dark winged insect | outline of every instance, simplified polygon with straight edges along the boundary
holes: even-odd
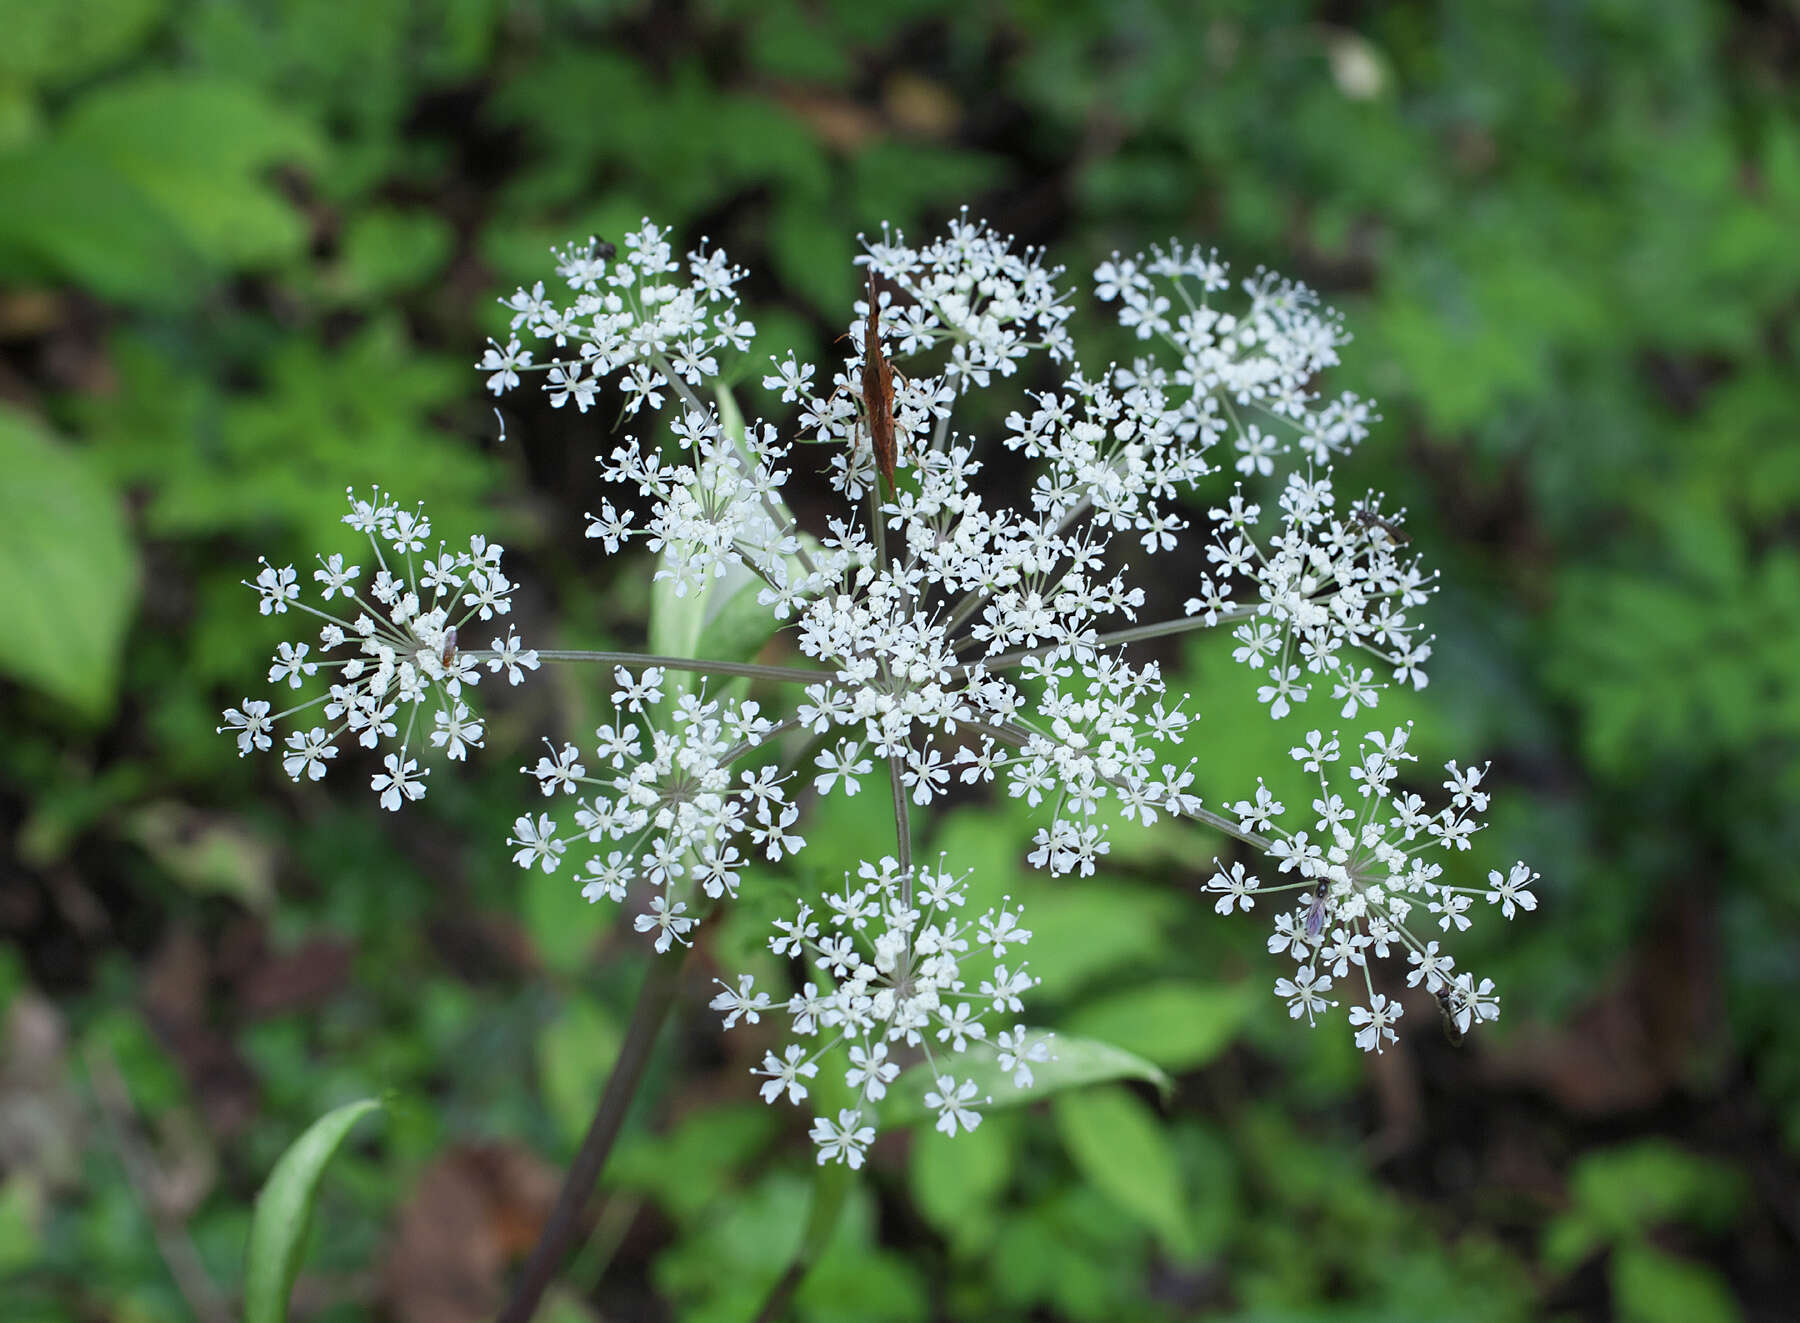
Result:
[[[604,261],[610,261],[615,258],[617,250],[615,245],[608,241],[596,239],[594,243],[594,250],[595,256]]]
[[[1317,941],[1323,930],[1326,911],[1326,896],[1323,887],[1313,900],[1307,914],[1304,925],[1305,937],[1310,941]]]
[[[1353,518],[1366,529],[1380,529],[1395,545],[1405,545],[1411,541],[1410,534],[1389,520],[1365,507],[1357,506],[1352,510]]]
[[[1453,1045],[1460,1045],[1464,1040],[1464,1033],[1457,1023],[1456,1018],[1458,1007],[1451,985],[1445,984],[1438,988],[1434,994],[1437,1001],[1443,1024],[1446,1039]]]

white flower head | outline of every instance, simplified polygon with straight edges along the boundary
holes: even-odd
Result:
[[[304,604],[296,569],[264,564],[255,583],[263,615],[300,613],[320,623],[316,650],[306,642],[281,642],[268,673],[269,682],[285,691],[304,691],[310,681],[324,684],[324,692],[300,698],[293,707],[272,714],[266,700],[246,699],[241,708],[226,709],[221,730],[236,736],[240,754],[270,749],[276,724],[286,718],[322,716],[325,721],[287,735],[283,767],[293,779],[321,779],[346,734],[367,749],[395,745],[370,783],[390,811],[423,796],[430,770],[411,755],[427,742],[458,761],[483,744],[484,728],[469,707],[463,692],[479,684],[483,660],[494,670],[537,667],[537,655],[524,649],[512,629],[483,649],[474,642],[482,622],[509,611],[513,586],[500,569],[501,548],[477,536],[466,551],[433,541],[431,522],[420,507],[408,509],[377,489],[366,498],[350,493],[350,512],[342,521],[368,539],[372,576],[337,552],[320,558],[313,574],[323,606]]]
[[[1404,784],[1404,772],[1417,758],[1410,752],[1411,726],[1366,732],[1347,768],[1354,794],[1348,800],[1332,785],[1332,769],[1343,760],[1338,734],[1311,731],[1290,755],[1319,781],[1307,826],[1287,826],[1286,810],[1259,782],[1257,797],[1233,806],[1242,828],[1270,836],[1265,849],[1285,877],[1278,887],[1263,887],[1240,861],[1218,869],[1209,885],[1221,913],[1252,905],[1252,896],[1292,897],[1290,907],[1275,912],[1269,952],[1290,955],[1299,968],[1274,986],[1294,1017],[1312,1021],[1337,1002],[1326,997],[1336,981],[1352,979],[1366,991],[1367,1002],[1351,1007],[1358,1045],[1375,1052],[1394,1039],[1400,1007],[1374,991],[1369,975],[1375,960],[1399,952],[1409,965],[1407,982],[1440,996],[1463,983],[1454,958],[1430,934],[1433,925],[1441,932],[1467,930],[1475,900],[1484,899],[1508,918],[1536,907],[1536,873],[1520,862],[1506,874],[1490,870],[1486,887],[1453,884],[1433,854],[1468,850],[1490,796],[1474,789],[1482,774],[1448,764],[1450,800],[1436,811]],[[1488,980],[1457,1003],[1459,1020],[1496,1019],[1499,1003]]]
[[[956,1057],[990,1052],[1021,1088],[1051,1059],[1048,1043],[1016,1021],[1036,980],[1020,953],[1032,933],[1011,901],[970,916],[964,878],[911,856],[910,818],[973,792],[1007,796],[1037,815],[1026,861],[1054,875],[1094,876],[1107,866],[1116,827],[1198,816],[1272,858],[1272,870],[1223,863],[1207,885],[1218,911],[1273,910],[1271,949],[1297,965],[1274,985],[1293,1017],[1314,1021],[1350,989],[1358,1041],[1376,1052],[1395,1039],[1400,1007],[1373,989],[1370,962],[1393,957],[1471,1023],[1498,1013],[1491,985],[1465,978],[1423,929],[1462,930],[1482,897],[1510,916],[1536,903],[1524,865],[1478,889],[1452,885],[1432,851],[1465,852],[1489,799],[1484,767],[1447,766],[1448,807],[1432,810],[1415,789],[1408,727],[1370,731],[1352,754],[1316,730],[1292,750],[1319,794],[1277,798],[1264,782],[1221,814],[1203,807],[1185,746],[1197,714],[1134,643],[1193,630],[1222,629],[1272,720],[1324,703],[1355,720],[1398,684],[1424,687],[1433,641],[1418,617],[1437,587],[1384,496],[1341,489],[1337,472],[1379,418],[1368,400],[1324,389],[1348,336],[1307,288],[1263,271],[1238,279],[1212,250],[1175,244],[1109,259],[1094,273],[1095,293],[1137,342],[1136,356],[1095,371],[1077,359],[1063,270],[964,213],[924,243],[886,227],[866,243],[842,361],[821,367],[777,351],[761,386],[795,425],[743,418],[717,381],[755,334],[736,301],[742,273],[703,241],[685,254],[651,221],[612,245],[593,239],[557,253],[555,275],[509,298],[513,333],[480,363],[497,395],[533,374],[554,405],[586,412],[610,391],[656,435],[609,438],[598,465],[611,490],[584,525],[596,553],[654,555],[654,591],[708,628],[755,606],[778,665],[653,656],[614,665],[593,743],[555,740],[530,769],[549,811],[519,818],[510,841],[520,866],[554,871],[577,840],[592,847],[574,881],[589,899],[622,902],[659,952],[686,945],[705,911],[806,850],[805,812],[815,799],[871,790],[900,825],[839,888],[804,897],[776,923],[769,945],[801,984],[787,999],[743,976],[712,998],[729,1028],[785,1013],[792,1040],[756,1068],[764,1098],[802,1103],[821,1069],[840,1070],[859,1103],[814,1119],[821,1160],[859,1165],[874,1133],[873,1103],[912,1085],[947,1134],[974,1128],[987,1099]],[[423,591],[460,575],[457,601],[486,619],[505,610],[498,565],[442,564],[401,577],[383,560],[370,594],[407,630],[431,611]],[[368,665],[382,703],[355,727],[380,739],[412,692],[384,657]],[[803,521],[786,497],[796,464],[822,468],[839,505]],[[357,513],[377,547],[422,544],[430,529],[375,510]],[[996,445],[957,415],[976,392],[1006,397]],[[509,634],[484,660],[516,682],[537,662]],[[704,679],[710,671],[788,686],[789,706]],[[1186,544],[1186,583],[1158,592],[1151,561]],[[267,612],[288,610],[290,585],[274,570],[259,585]],[[255,748],[262,719],[245,707],[227,727]],[[275,662],[290,684],[316,659],[296,652]],[[1149,614],[1172,597],[1185,614],[1163,621]],[[453,752],[462,717],[436,723]],[[1025,373],[1040,354],[1056,375]],[[319,578],[342,592],[340,565]]]

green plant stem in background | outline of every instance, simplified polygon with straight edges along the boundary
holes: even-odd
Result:
[[[819,1167],[814,1183],[808,1221],[801,1243],[793,1259],[773,1286],[755,1317],[755,1323],[774,1323],[784,1316],[800,1286],[823,1252],[835,1229],[852,1181],[852,1171],[840,1164],[830,1164]]]
[[[532,1318],[557,1271],[579,1240],[587,1223],[587,1206],[643,1078],[654,1044],[673,1004],[685,963],[684,952],[653,959],[646,973],[622,1045],[579,1150],[568,1171],[554,1206],[499,1318],[497,1323],[525,1323]]]

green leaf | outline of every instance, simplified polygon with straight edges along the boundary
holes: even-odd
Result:
[[[975,1131],[950,1137],[934,1131],[916,1134],[911,1147],[908,1172],[912,1200],[926,1220],[957,1245],[978,1244],[993,1235],[997,1201],[1011,1179],[1016,1164],[1018,1144],[1018,1128],[1002,1116],[988,1116]]]
[[[812,1187],[805,1228],[800,1244],[790,1262],[788,1271],[798,1272],[803,1278],[825,1253],[835,1237],[855,1175],[849,1167],[841,1163],[815,1164],[811,1179]]]
[[[673,580],[662,578],[652,584],[648,640],[652,654],[683,657],[695,657],[706,614],[707,601],[713,587],[709,585],[697,591],[690,587],[685,595],[677,595]],[[680,557],[684,549],[671,542],[659,556],[658,569]]]
[[[150,196],[201,252],[226,266],[261,266],[301,251],[307,232],[303,218],[262,175],[272,164],[317,162],[325,150],[310,125],[276,106],[252,87],[227,80],[158,73],[108,85],[81,99],[60,128],[59,142],[106,162]]]
[[[1649,1226],[1677,1220],[1720,1231],[1737,1217],[1747,1196],[1741,1172],[1665,1141],[1649,1140],[1591,1153],[1582,1158],[1570,1180],[1574,1207],[1616,1236],[1630,1236]]]
[[[1106,884],[1063,882],[1053,888],[1035,882],[1030,891],[1021,890],[1033,934],[1031,953],[1033,970],[1043,979],[1037,994],[1046,1001],[1071,997],[1087,984],[1113,970],[1140,968],[1164,950],[1180,902],[1167,890],[1155,891],[1117,880]],[[1017,851],[1020,843],[1015,837],[1006,844]]]
[[[0,473],[4,473],[4,499],[0,501],[0,562],[11,569],[0,582],[0,615],[8,624],[0,634],[0,669],[62,700],[92,719],[107,715],[116,697],[123,640],[138,594],[138,562],[117,494],[91,472],[86,455],[47,436],[24,415],[0,408]]]
[[[354,299],[368,300],[420,286],[441,270],[451,253],[455,237],[450,223],[432,212],[377,208],[357,216],[346,226],[341,255],[342,277],[345,294]]]
[[[1053,1058],[1047,1062],[1032,1062],[1033,1082],[1023,1089],[1014,1085],[1010,1072],[1001,1067],[992,1044],[979,1043],[944,1063],[944,1069],[960,1080],[974,1080],[984,1109],[1022,1106],[1068,1090],[1110,1081],[1132,1079],[1150,1083],[1165,1095],[1173,1085],[1166,1074],[1154,1063],[1108,1043],[1033,1031],[1032,1040],[1047,1039]],[[934,1088],[934,1075],[929,1063],[921,1063],[904,1072],[890,1089],[880,1111],[882,1129],[911,1125],[932,1115],[923,1097]]]
[[[231,896],[251,910],[265,913],[274,901],[277,854],[274,844],[238,819],[207,813],[175,801],[163,800],[141,805],[125,815],[123,833],[146,851],[174,880],[193,891]]]
[[[244,1323],[285,1323],[292,1284],[298,1271],[323,1171],[360,1117],[383,1106],[377,1099],[366,1099],[344,1105],[322,1116],[285,1151],[258,1197],[253,1213],[246,1258],[244,1286]]]
[[[711,1215],[773,1141],[781,1128],[776,1113],[760,1103],[732,1104],[695,1111],[656,1135],[636,1130],[625,1136],[608,1166],[607,1179],[612,1188],[647,1194],[657,1200],[677,1224],[686,1227]]]
[[[562,873],[546,873],[540,868],[533,868],[522,883],[521,916],[536,953],[546,967],[561,974],[574,974],[587,964],[599,935],[599,928],[594,919],[594,904],[582,895],[581,888]]]
[[[664,579],[653,584],[649,639],[651,652],[662,655],[740,661],[753,657],[774,633],[778,623],[769,609],[756,601],[763,581],[746,569],[734,566],[726,575],[678,597],[670,580]],[[743,449],[744,421],[730,391],[720,389],[716,396],[723,431]],[[671,543],[659,559],[659,566],[675,562],[687,554],[685,547]],[[673,676],[664,689],[691,687],[693,680],[687,676]],[[777,497],[777,517],[794,522]],[[799,572],[799,563],[790,561],[790,571]]]
[[[0,1277],[29,1267],[42,1251],[42,1232],[44,1208],[43,1190],[37,1177],[29,1171],[18,1171],[0,1182]]]
[[[71,280],[108,299],[165,306],[191,300],[205,268],[190,242],[143,190],[90,153],[59,143],[41,143],[0,155],[0,244],[0,275],[30,281]]]
[[[1052,1106],[1060,1136],[1072,1160],[1088,1181],[1159,1236],[1170,1251],[1183,1256],[1192,1252],[1194,1243],[1179,1164],[1158,1120],[1144,1104],[1123,1088],[1111,1087],[1062,1094]]]
[[[1617,1317],[1624,1323],[1737,1323],[1742,1317],[1723,1278],[1709,1267],[1679,1259],[1646,1245],[1633,1245],[1614,1250],[1610,1272]]]
[[[137,48],[164,14],[166,0],[59,0],[51,5],[30,0],[8,0],[0,5],[0,29],[6,36],[0,47],[0,82],[25,81],[61,85],[96,70]]]
[[[1065,1021],[1069,1032],[1129,1049],[1171,1070],[1191,1069],[1211,1061],[1233,1041],[1259,999],[1257,992],[1242,986],[1207,986],[1176,979],[1146,985],[1082,1006]]]

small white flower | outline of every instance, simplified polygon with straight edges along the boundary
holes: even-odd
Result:
[[[263,567],[254,586],[260,594],[259,610],[263,615],[286,613],[290,603],[298,599],[299,591],[295,569],[291,564],[278,569],[263,559]]]
[[[307,659],[308,647],[304,644],[297,645],[284,642],[279,645],[276,658],[268,674],[268,681],[275,685],[285,679],[291,688],[300,689],[303,677],[310,677],[318,671],[317,663]]]
[[[684,915],[687,907],[684,902],[670,902],[667,897],[659,895],[651,898],[651,913],[636,916],[634,927],[640,933],[656,932],[655,949],[660,953],[668,951],[674,942],[686,943],[685,934],[695,925],[695,920]]]
[[[854,796],[860,788],[860,778],[870,772],[872,765],[868,759],[861,757],[862,746],[854,741],[840,740],[834,749],[819,751],[814,764],[821,769],[813,784],[820,795],[828,795],[841,780],[845,795]]]
[[[384,760],[384,771],[375,775],[371,780],[372,789],[379,793],[382,807],[391,811],[398,811],[403,801],[417,800],[425,794],[423,779],[429,773],[420,771],[416,760],[408,759],[402,762],[398,754],[387,754]]]
[[[566,843],[556,838],[555,822],[546,814],[539,814],[535,821],[529,814],[516,818],[508,844],[519,847],[513,856],[514,862],[522,868],[528,869],[538,863],[546,874],[555,871],[566,848]]]
[[[959,1131],[973,1131],[980,1123],[982,1116],[969,1105],[979,1091],[974,1080],[966,1080],[959,1084],[951,1075],[939,1075],[936,1080],[936,1089],[925,1094],[925,1104],[939,1114],[934,1128],[950,1137]]]
[[[536,671],[540,665],[536,651],[524,648],[522,642],[510,628],[505,639],[495,639],[491,645],[493,655],[488,662],[489,671],[496,673],[505,670],[509,684],[516,686],[523,682],[523,671]]]
[[[1368,1006],[1354,1005],[1349,1012],[1350,1023],[1357,1028],[1356,1044],[1365,1051],[1382,1052],[1383,1042],[1397,1041],[1397,1034],[1392,1026],[1402,1017],[1404,1007],[1381,994],[1374,994]]]
[[[817,1161],[820,1166],[828,1162],[846,1163],[852,1170],[859,1169],[863,1163],[868,1146],[874,1141],[874,1127],[861,1125],[861,1111],[854,1109],[841,1109],[835,1122],[823,1117],[816,1118],[810,1136],[817,1147]]]
[[[482,360],[476,365],[479,370],[489,373],[486,383],[488,389],[497,396],[519,385],[518,368],[532,365],[532,350],[522,348],[517,337],[512,337],[503,348],[491,340]]]
[[[551,746],[551,754],[540,758],[535,768],[529,771],[538,781],[543,795],[548,797],[558,793],[574,793],[587,770],[579,761],[580,751],[572,744],[564,744],[560,751]]]
[[[1290,1017],[1298,1019],[1304,1013],[1311,1025],[1315,1016],[1336,1003],[1327,999],[1323,994],[1331,989],[1332,979],[1328,976],[1319,977],[1310,965],[1302,965],[1292,979],[1284,978],[1276,980],[1275,993],[1287,1002]]]
[[[1504,917],[1511,920],[1517,910],[1534,911],[1537,905],[1536,895],[1528,888],[1538,880],[1538,874],[1522,862],[1514,864],[1504,878],[1496,869],[1488,873],[1489,888],[1485,897],[1490,903],[1499,904]],[[1484,805],[1486,797],[1481,796]]]
[[[816,1062],[809,1060],[804,1050],[797,1044],[789,1044],[783,1057],[777,1058],[772,1051],[766,1053],[762,1064],[753,1070],[753,1074],[767,1077],[760,1091],[764,1101],[772,1104],[785,1092],[790,1103],[797,1104],[807,1098],[808,1090],[801,1080],[816,1077],[818,1070]]]
[[[450,713],[441,708],[434,714],[435,728],[429,737],[434,746],[447,749],[447,757],[460,762],[466,758],[467,749],[483,747],[484,729],[480,721],[475,719],[466,705],[458,700]]]
[[[860,1046],[851,1046],[849,1053],[851,1068],[846,1074],[845,1081],[850,1088],[860,1090],[863,1098],[871,1102],[878,1102],[884,1098],[888,1087],[899,1074],[898,1064],[888,1060],[889,1049],[885,1043],[878,1043],[867,1049]]]
[[[734,989],[715,979],[722,990],[709,1004],[712,1009],[725,1012],[723,1027],[729,1030],[741,1019],[750,1024],[760,1023],[760,1012],[769,1009],[771,1002],[768,994],[755,991],[753,975],[739,975],[738,987]]]
[[[245,698],[242,709],[231,708],[224,711],[225,725],[217,729],[221,734],[228,730],[236,732],[240,758],[253,750],[266,751],[271,747],[270,731],[272,723],[269,714],[270,704],[266,701]]]
[[[1015,1087],[1022,1089],[1032,1088],[1035,1080],[1032,1064],[1043,1064],[1053,1059],[1050,1050],[1049,1034],[1030,1034],[1023,1024],[1015,1024],[1012,1030],[1002,1030],[996,1038],[997,1062],[1003,1071],[1010,1072]]]
[[[297,781],[303,777],[316,781],[325,775],[326,762],[336,756],[337,750],[330,744],[327,732],[322,727],[315,727],[305,732],[290,732],[287,741],[288,752],[283,756],[283,767],[289,776]]]

